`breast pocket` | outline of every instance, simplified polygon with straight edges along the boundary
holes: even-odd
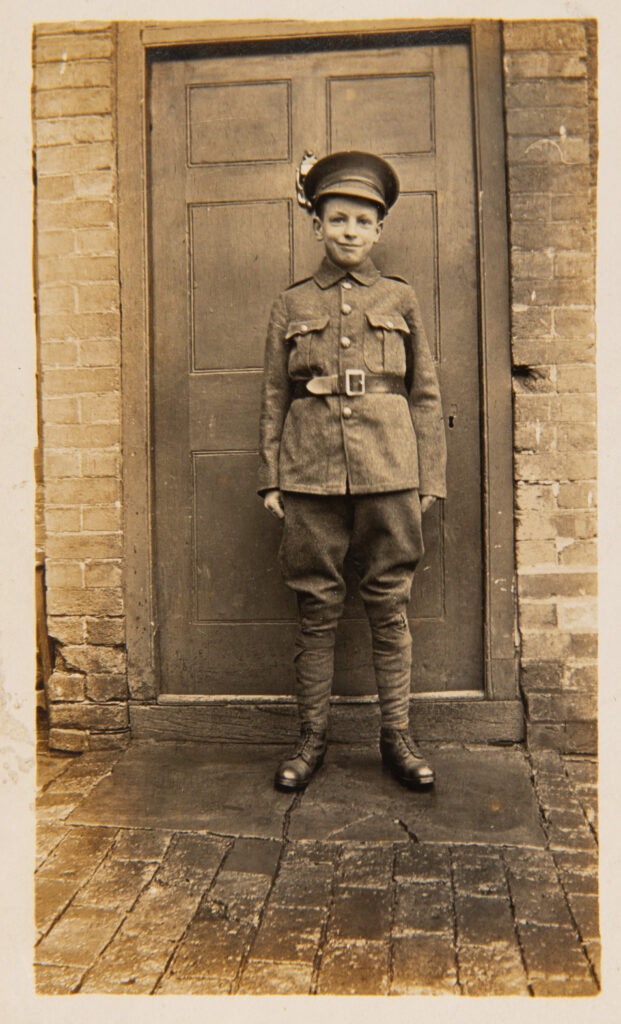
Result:
[[[292,378],[306,377],[317,370],[316,366],[319,346],[325,330],[329,323],[329,316],[325,316],[292,321],[289,322],[284,338],[290,343],[289,366],[289,373]]]
[[[380,312],[373,311],[365,313],[368,323],[364,339],[364,359],[367,369],[372,372],[404,375],[406,368],[405,339],[410,333],[409,326],[401,314],[396,312]]]

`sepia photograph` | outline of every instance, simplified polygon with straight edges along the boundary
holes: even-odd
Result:
[[[34,461],[34,595],[36,626],[36,823],[34,991],[37,995],[582,997],[587,1007],[602,990],[598,866],[598,478],[596,320],[600,27],[596,16],[572,11],[565,17],[426,17],[259,18],[99,20],[95,3],[82,20],[34,20],[31,27],[32,257],[36,360],[37,444]]]

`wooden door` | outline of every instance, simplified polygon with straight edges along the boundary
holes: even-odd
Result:
[[[154,552],[161,691],[182,694],[284,694],[292,692],[292,644],[296,627],[294,601],[281,582],[276,558],[281,529],[256,496],[258,416],[265,331],[272,301],[292,281],[311,274],[321,258],[307,215],[295,200],[295,170],[306,148],[318,155],[341,149],[369,149],[388,157],[399,174],[402,192],[373,256],[380,269],[405,276],[415,287],[440,377],[449,446],[448,499],[425,518],[426,557],[418,571],[409,613],[414,641],[413,691],[430,693],[483,689],[482,586],[477,267],[470,56],[465,44],[326,52],[307,41],[301,53],[217,55],[195,58],[182,51],[152,63],[150,89],[150,215],[152,323],[152,429],[154,480]],[[374,693],[368,628],[351,569],[349,595],[338,641],[335,694]]]

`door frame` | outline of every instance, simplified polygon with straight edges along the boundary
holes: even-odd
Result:
[[[523,724],[519,696],[515,617],[515,590],[512,415],[509,300],[509,263],[500,21],[433,21],[396,19],[381,21],[305,22],[299,21],[154,23],[150,22],[118,22],[117,107],[123,421],[123,497],[124,507],[126,634],[130,700],[165,707],[173,702],[169,695],[160,695],[157,660],[157,613],[152,550],[153,484],[151,462],[151,370],[148,209],[148,63],[154,51],[164,48],[235,43],[249,44],[334,36],[371,37],[374,43],[406,33],[431,44],[456,37],[470,44],[471,52],[479,275],[479,356],[480,360],[484,626],[483,643],[485,678],[481,696],[465,690],[459,699],[418,698],[426,719],[447,721],[464,717],[464,704],[476,705],[476,714],[465,715],[471,722],[481,721],[480,737],[521,739]],[[236,704],[238,716],[240,698],[175,698],[174,704]],[[144,734],[138,705],[133,706],[132,726],[136,734]],[[336,698],[346,703],[369,703],[368,698]],[[288,703],[294,698],[269,698],[269,702]],[[247,703],[262,703],[263,697],[243,698]],[[496,730],[489,724],[498,720],[506,724]]]

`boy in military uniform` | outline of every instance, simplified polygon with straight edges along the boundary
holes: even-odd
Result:
[[[297,750],[278,767],[274,784],[285,790],[303,789],[324,758],[333,670],[335,635],[345,596],[342,564],[349,549],[360,578],[360,591],[370,623],[373,659],[381,713],[380,750],[383,762],[405,786],[428,789],[435,774],[410,737],[408,720],[411,677],[411,636],[406,615],[415,568],[423,553],[421,514],[445,494],[445,436],[438,385],[415,294],[402,278],[381,275],[369,256],[381,233],[384,217],[399,195],[397,174],[386,161],[370,153],[343,152],[315,161],[305,175],[298,175],[299,192],[312,215],[313,234],[324,246],[324,259],[314,275],[289,287],[273,305],[266,346],[260,430],[260,492],[267,510],[284,521],[280,560],[284,581],[297,595],[299,627],[295,643],[295,678],[302,735]]]

